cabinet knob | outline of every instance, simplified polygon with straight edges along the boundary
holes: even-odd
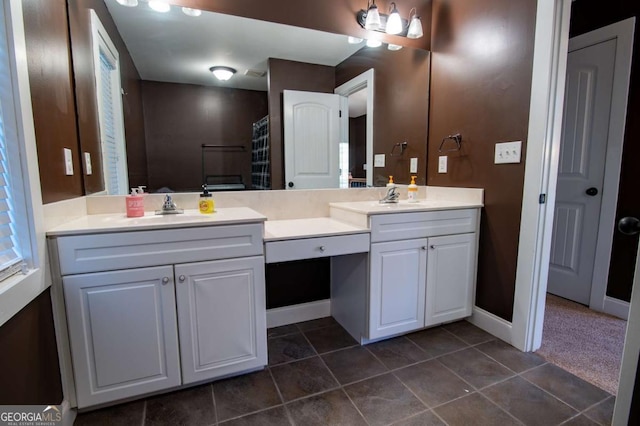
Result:
[[[427,246],[422,246],[422,248],[421,246],[422,250],[427,250]]]
[[[169,277],[163,277],[162,279],[162,283],[165,284],[166,284],[170,281]]]
[[[430,249],[433,249],[431,250],[435,249],[435,246],[434,245],[430,245]]]
[[[325,246],[320,246],[319,249],[322,253],[323,252],[325,251]]]
[[[186,278],[185,275],[180,275],[179,277],[179,281],[182,282],[184,282]]]

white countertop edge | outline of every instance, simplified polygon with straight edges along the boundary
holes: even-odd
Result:
[[[53,237],[121,232],[128,232],[201,227],[218,226],[267,222],[267,217],[249,208],[243,207],[232,208],[218,209],[211,215],[200,214],[198,210],[185,210],[185,214],[167,215],[156,215],[152,212],[145,212],[144,218],[127,218],[123,213],[88,215],[55,227],[46,232],[47,237]]]
[[[356,234],[369,233],[370,229],[355,226],[329,217],[319,217],[317,218],[297,219],[285,220],[267,221],[265,225],[264,242],[284,241],[291,240]],[[280,228],[287,228],[286,230],[278,229]]]
[[[451,210],[474,208],[481,208],[485,205],[479,202],[453,201],[438,200],[432,201],[421,200],[419,203],[408,203],[405,199],[396,204],[377,204],[374,202],[368,201],[329,203],[330,208],[335,208],[361,214],[371,215],[405,213],[434,211]]]

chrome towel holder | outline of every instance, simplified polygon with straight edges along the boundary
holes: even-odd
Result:
[[[442,140],[438,150],[440,153],[447,152],[459,151],[461,148],[462,137],[460,133],[456,133],[456,134],[446,136]],[[445,144],[448,140],[451,140],[455,142],[456,146],[455,148],[448,149],[443,151],[442,149]]]

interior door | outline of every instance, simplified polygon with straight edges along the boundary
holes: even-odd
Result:
[[[283,97],[284,141],[285,163],[285,184],[287,189],[334,188],[339,188],[339,152],[340,130],[340,96],[333,94],[285,90]]]
[[[604,175],[604,165],[607,143],[615,57],[616,40],[610,40],[569,52],[568,59],[564,117],[558,176],[557,193],[547,292],[584,304],[589,305],[601,204],[601,193]]]

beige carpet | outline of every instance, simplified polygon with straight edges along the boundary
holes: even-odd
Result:
[[[617,394],[620,367],[626,327],[626,321],[604,314],[593,311],[584,306],[553,295],[547,294],[545,312],[542,347],[536,352],[547,360],[569,371],[579,377],[615,395]]]

